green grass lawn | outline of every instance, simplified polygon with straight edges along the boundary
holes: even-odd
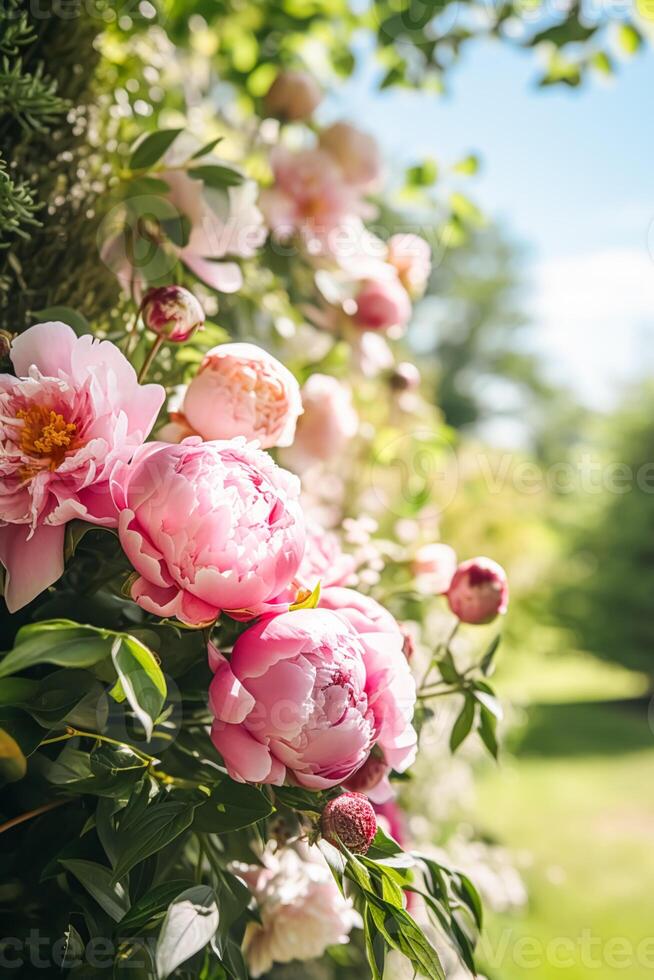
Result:
[[[483,966],[491,980],[607,980],[621,977],[636,980],[654,977],[654,737],[643,702],[609,701],[642,691],[642,679],[597,664],[571,655],[558,675],[561,685],[557,703],[556,670],[548,676],[547,694],[541,703],[526,704],[525,724],[514,736],[513,754],[507,754],[498,769],[489,769],[481,776],[476,819],[480,829],[504,843],[526,861],[523,872],[530,894],[529,907],[518,914],[489,914]],[[576,668],[584,682],[575,686],[580,700],[571,700]],[[514,672],[505,686],[525,692]]]

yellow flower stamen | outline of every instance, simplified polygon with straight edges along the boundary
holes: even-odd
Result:
[[[57,468],[73,445],[77,429],[74,423],[66,421],[63,415],[43,406],[37,405],[20,410],[16,417],[24,423],[19,437],[21,449],[25,454],[50,459],[49,469],[53,470]]]

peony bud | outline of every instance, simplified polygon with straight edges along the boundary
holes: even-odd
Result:
[[[418,368],[411,362],[402,362],[397,364],[390,376],[389,381],[391,389],[396,392],[415,391],[420,386],[421,378]]]
[[[146,327],[167,341],[174,343],[183,343],[204,326],[205,316],[202,307],[193,293],[181,286],[171,285],[172,286],[154,287],[146,291],[141,308],[141,315]]]
[[[380,751],[374,748],[366,761],[344,784],[346,788],[354,793],[362,793],[367,794],[381,783],[384,778],[388,775],[390,768],[383,757]]]
[[[347,182],[363,189],[371,188],[379,182],[382,170],[379,148],[374,137],[341,120],[322,131],[319,138],[320,147],[334,158],[339,165]]]
[[[457,568],[457,560],[455,550],[450,546],[443,543],[436,542],[421,546],[416,552],[411,563],[411,569],[414,576],[427,579],[427,590],[433,594],[443,594],[448,592]]]
[[[322,93],[318,84],[312,76],[305,72],[288,70],[280,72],[272,84],[265,97],[265,108],[270,115],[290,121],[301,121],[309,118],[322,100]]]
[[[483,624],[491,622],[499,614],[505,613],[508,607],[508,584],[504,569],[497,562],[485,557],[478,557],[462,563],[458,566],[447,593],[448,601],[453,613],[463,622],[473,624]]]
[[[366,854],[377,832],[377,820],[373,806],[366,797],[359,793],[347,792],[328,802],[323,811],[321,821],[321,830],[325,839],[335,847],[339,847],[341,843],[355,854]]]
[[[386,279],[365,281],[355,298],[356,310],[353,319],[358,326],[366,330],[387,331],[394,327],[405,328],[411,314],[411,305],[409,297],[405,289],[395,277]]]

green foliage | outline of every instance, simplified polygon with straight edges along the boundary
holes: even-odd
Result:
[[[654,405],[654,389],[648,384],[639,387],[603,431],[592,433],[596,455],[598,442],[604,445],[603,454],[596,456],[592,492],[581,501],[577,493],[569,498],[562,512],[563,527],[568,542],[566,560],[560,567],[550,605],[550,616],[571,631],[576,646],[599,657],[654,676],[654,632],[650,613],[652,591],[654,587],[654,509],[652,505],[654,445],[651,416]]]

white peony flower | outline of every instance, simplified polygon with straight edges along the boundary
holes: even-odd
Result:
[[[328,946],[347,943],[351,929],[362,925],[360,917],[350,902],[342,896],[324,859],[317,848],[304,845],[275,849],[270,843],[262,855],[263,867],[237,864],[232,868],[247,884],[254,896],[262,923],[248,923],[243,942],[243,950],[252,979],[257,978],[269,971],[274,962],[285,963],[295,960],[307,960],[321,956]]]

